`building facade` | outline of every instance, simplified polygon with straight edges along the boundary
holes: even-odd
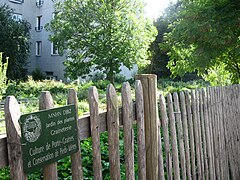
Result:
[[[65,80],[64,75],[64,67],[63,63],[64,59],[64,56],[60,56],[57,49],[54,44],[49,41],[49,32],[46,31],[44,27],[47,23],[49,23],[53,17],[54,8],[54,4],[52,0],[0,0],[0,3],[9,5],[14,11],[13,15],[13,19],[18,20],[23,19],[28,21],[31,25],[31,31],[30,29],[31,38],[30,40],[31,44],[29,62],[27,67],[29,72],[30,73],[38,67],[46,77],[48,79]]]
[[[51,21],[54,16],[54,2],[51,0],[0,0],[0,3],[9,5],[14,11],[13,16],[12,14],[13,19],[18,20],[22,19],[28,21],[31,25],[32,29],[30,30],[31,38],[30,40],[31,44],[29,61],[27,69],[29,73],[30,73],[38,67],[45,76],[46,74],[46,78],[49,79],[61,80],[66,81],[66,78],[64,78],[64,66],[63,64],[65,57],[58,54],[58,50],[53,43],[49,41],[49,34],[51,33],[45,30],[44,26]],[[137,71],[137,66],[135,65],[132,71],[122,65],[120,74],[124,75],[127,79],[132,77]]]

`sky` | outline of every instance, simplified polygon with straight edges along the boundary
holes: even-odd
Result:
[[[145,12],[148,17],[153,19],[157,19],[162,12],[163,12],[164,8],[165,8],[171,3],[169,2],[174,2],[177,0],[145,0],[146,4],[145,8]]]

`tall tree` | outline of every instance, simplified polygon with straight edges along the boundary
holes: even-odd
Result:
[[[187,72],[192,72],[197,70],[199,74],[204,75],[210,69],[217,66],[222,65],[226,71],[230,72],[232,83],[239,83],[240,79],[240,26],[239,22],[240,16],[240,0],[197,0],[193,1],[185,0],[181,0],[179,9],[176,20],[170,25],[171,31],[166,35],[165,42],[165,48],[169,49],[170,61],[168,66],[174,75],[183,75]]]
[[[169,59],[169,58],[166,51],[165,51],[159,46],[162,42],[163,44],[163,38],[165,33],[169,32],[168,26],[169,24],[167,17],[168,16],[161,15],[155,22],[154,20],[154,24],[158,31],[158,34],[156,38],[152,43],[150,47],[151,57],[151,63],[149,66],[149,72],[152,73],[156,74],[160,77],[162,78],[164,77],[168,77],[170,76],[170,72],[168,68],[166,67],[168,63]]]
[[[53,42],[56,42],[60,52],[66,51],[67,59],[65,62],[66,67],[65,71],[67,76],[73,79],[87,74],[93,70],[96,69],[103,71],[107,76],[107,78],[113,82],[115,74],[120,72],[120,66],[123,65],[130,69],[135,63],[141,66],[147,63],[147,51],[150,44],[154,39],[157,32],[152,23],[152,22],[145,18],[142,0],[66,0],[62,3],[57,1],[56,6],[55,17],[46,28],[53,32],[50,38]]]
[[[30,29],[31,27],[29,22],[23,20],[17,21],[16,21],[12,19],[13,10],[8,6],[5,4],[1,5],[0,6],[0,35],[1,39],[0,44],[0,52],[3,52],[3,60],[6,60],[6,57],[10,57],[8,59],[8,64],[7,77],[12,80],[25,78],[27,74],[27,68],[26,70],[27,61],[29,53],[30,45],[29,38],[30,40]]]

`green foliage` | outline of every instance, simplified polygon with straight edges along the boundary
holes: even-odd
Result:
[[[168,17],[169,16],[161,15],[154,23],[154,24],[158,31],[158,34],[156,38],[152,43],[149,50],[150,50],[151,54],[151,63],[146,71],[148,72],[146,73],[152,73],[158,75],[158,77],[162,78],[166,77],[165,78],[170,76],[170,72],[168,68],[166,67],[169,60],[167,53],[167,52],[160,48],[158,44],[163,43],[163,38],[165,33],[169,32],[168,26],[170,23]]]
[[[230,85],[231,83],[231,73],[227,71],[226,72],[226,67],[225,67],[226,65],[222,63],[221,63],[217,65],[208,69],[207,74],[206,74],[203,76],[204,80],[210,82],[211,86],[223,86]]]
[[[91,79],[93,82],[97,82],[106,78],[106,75],[102,72],[98,72],[94,73],[94,74]]]
[[[106,74],[108,80],[114,83],[114,75],[120,72],[120,66],[123,65],[130,69],[135,64],[142,66],[148,63],[147,58],[147,51],[150,44],[153,41],[156,34],[156,30],[151,22],[145,18],[144,13],[143,5],[141,0],[113,0],[109,1],[95,0],[97,1],[89,0],[66,0],[62,3],[60,2],[56,3],[55,10],[55,18],[47,25],[47,29],[54,33],[50,37],[53,42],[56,42],[59,48],[62,53],[65,49],[67,54],[67,59],[65,62],[66,70],[66,75],[75,80],[79,76],[83,76],[89,73],[93,70],[99,70]]]
[[[62,93],[67,94],[68,90],[68,88],[73,87],[70,85],[65,85],[64,83],[53,81],[46,81],[48,80],[42,81],[34,81],[30,76],[28,80],[29,81],[21,82],[10,82],[8,86],[5,95],[5,97],[9,95],[13,95],[18,99],[28,98],[32,98],[35,99],[39,97],[42,91],[46,91],[47,90],[51,92],[54,97],[55,94]]]
[[[175,77],[177,75],[183,76],[187,72],[193,72],[197,70],[199,74],[203,76],[209,70],[221,63],[223,66],[225,71],[231,73],[231,83],[239,83],[240,79],[240,40],[239,36],[240,32],[239,24],[240,12],[239,8],[240,4],[240,0],[219,0],[215,1],[209,0],[202,1],[202,0],[191,1],[185,0],[181,0],[176,4],[174,20],[169,26],[171,30],[165,37],[165,43],[164,47],[169,51],[170,61],[168,66]]]
[[[121,83],[126,82],[126,80],[125,76],[121,75],[122,74],[118,74],[116,75],[115,76],[115,82],[119,84],[123,84]]]
[[[6,85],[7,81],[7,76],[6,76],[8,65],[8,61],[7,59],[5,64],[4,62],[3,64],[2,53],[0,53],[0,100],[2,100],[2,97],[5,92],[5,91],[7,87],[7,83]]]
[[[41,72],[40,68],[35,68],[35,70],[33,70],[31,74],[34,81],[35,79],[35,81],[38,80],[44,80],[45,79],[45,75]]]
[[[0,44],[0,52],[3,52],[3,59],[6,60],[6,57],[9,57],[8,64],[7,77],[12,80],[21,79],[22,79],[26,78],[27,72],[26,68],[28,55],[30,50],[30,41],[29,43],[30,36],[30,32],[29,32],[31,28],[30,23],[24,20],[18,21],[12,20],[12,15],[13,11],[8,5],[4,4],[0,6],[0,35],[1,39]]]
[[[10,179],[9,168],[9,167],[5,168],[0,169],[0,179],[9,180]]]
[[[210,85],[209,84],[209,83],[201,79],[192,81],[185,82],[181,81],[174,81],[167,79],[159,79],[157,85],[159,93],[163,93],[161,94],[166,95],[169,93],[179,92],[182,91],[189,91],[193,89],[197,89],[204,88]]]

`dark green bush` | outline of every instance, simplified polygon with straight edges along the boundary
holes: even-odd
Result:
[[[33,79],[36,81],[37,80],[44,80],[45,79],[45,75],[41,72],[40,68],[35,68],[37,69],[33,70],[31,74]]]

